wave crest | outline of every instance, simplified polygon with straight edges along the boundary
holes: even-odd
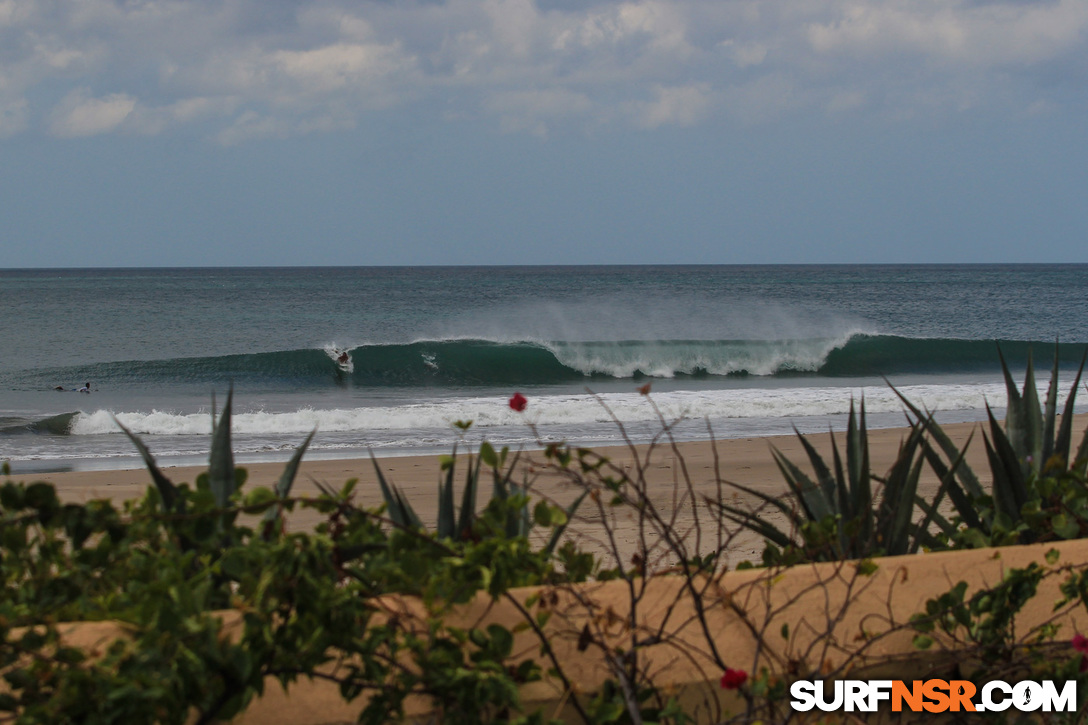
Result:
[[[265,352],[214,357],[104,363],[87,367],[33,372],[29,384],[44,384],[74,376],[111,384],[235,383],[240,386],[285,385],[298,389],[344,385],[368,387],[543,385],[592,379],[618,379],[734,376],[738,375],[781,376],[801,374],[828,377],[874,376],[901,373],[949,373],[998,370],[995,341],[911,338],[853,333],[840,338],[765,340],[648,340],[572,342],[496,341],[481,339],[421,340],[400,344],[364,344],[348,350],[348,364],[339,363],[331,348]],[[1053,344],[1002,340],[1001,347],[1011,365],[1023,364],[1034,345],[1046,358]],[[1062,349],[1062,362],[1076,365],[1085,345],[1064,345]]]

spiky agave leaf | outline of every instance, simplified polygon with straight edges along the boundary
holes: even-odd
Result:
[[[993,498],[997,512],[1005,514],[1015,521],[1021,519],[1021,510],[1029,495],[1026,477],[1021,467],[1014,445],[1002,429],[989,406],[986,406],[990,428],[990,436],[983,436],[993,477]]]
[[[456,513],[454,503],[454,477],[456,457],[456,444],[455,442],[452,456],[446,462],[446,473],[445,482],[439,482],[438,497],[438,507],[437,534],[439,539],[452,538],[456,533]]]
[[[297,449],[288,463],[277,482],[275,489],[278,498],[282,500],[288,498],[304,454],[317,431],[312,431]],[[263,520],[267,522],[273,522],[279,520],[282,516],[282,506],[278,504],[267,510]]]
[[[1082,458],[1082,450],[1088,453],[1088,429],[1086,429],[1075,459],[1070,458],[1070,453],[1074,407],[1075,398],[1085,365],[1088,360],[1088,348],[1084,353],[1064,407],[1061,421],[1054,444],[1053,453],[1061,457],[1065,462],[1067,469],[1073,468],[1076,461]],[[1057,361],[1057,348],[1054,355]],[[1042,465],[1046,466],[1046,461],[1042,461]],[[1058,366],[1055,362],[1055,372]]]
[[[706,500],[709,506],[718,508],[721,515],[733,522],[751,531],[782,548],[795,543],[793,537],[772,524],[761,519],[752,511],[748,511],[722,502],[707,498]],[[798,518],[794,522],[798,528],[804,523],[804,519]]]
[[[830,501],[824,494],[823,489],[815,483],[802,471],[779,451],[776,447],[772,446],[772,455],[790,489],[801,505],[808,519],[812,521],[819,521],[833,514],[836,509],[833,497]],[[806,441],[802,441],[808,450],[814,451]],[[820,458],[820,463],[826,471],[826,466]]]
[[[922,544],[934,548],[943,548],[944,543],[929,533],[930,526],[935,524],[948,541],[952,541],[960,529],[938,512],[938,507],[943,497],[944,493],[948,493],[962,521],[966,521],[969,515],[975,523],[972,527],[979,528],[979,520],[972,501],[958,485],[955,474],[956,468],[960,465],[973,437],[973,432],[959,455],[952,463],[950,467],[945,467],[941,458],[932,448],[923,436],[920,441],[924,459],[929,462],[940,479],[937,493],[931,502],[927,502],[916,494],[914,502],[925,515],[916,528],[915,540],[908,553],[916,553]],[[924,425],[917,424],[924,430]]]
[[[923,422],[924,428],[933,437],[948,460],[959,460],[952,468],[964,492],[971,497],[978,498],[984,495],[984,490],[976,474],[966,463],[962,454],[966,452],[966,445],[962,452],[935,420],[931,412],[924,412],[915,405],[900,391],[888,382],[889,386],[917,419]]]
[[[492,494],[494,498],[504,499],[510,495],[510,480],[516,468],[522,451],[515,452],[514,457],[504,473],[499,466],[492,467],[493,481],[493,490]],[[501,462],[504,456],[498,458]]]
[[[927,441],[923,441],[922,446],[923,453],[941,482],[931,505],[935,508],[940,504],[944,494],[948,495],[960,519],[970,528],[980,528],[984,525],[978,515],[974,498],[960,480],[958,472],[962,466],[967,451],[973,439],[974,432],[972,432],[967,442],[947,467],[940,455]],[[947,535],[952,536],[956,531],[944,530]]]
[[[476,517],[477,495],[480,469],[485,455],[483,443],[480,452],[474,464],[470,455],[466,473],[465,485],[462,494],[461,508],[458,519],[455,533],[458,539],[462,539],[471,531]]]
[[[177,488],[162,472],[157,465],[154,457],[142,440],[121,423],[114,415],[113,418],[114,422],[136,447],[150,473],[161,498],[165,510],[172,511],[178,503],[183,507],[183,501],[178,501]]]
[[[849,485],[847,500],[851,502],[851,518],[860,518],[861,529],[858,536],[863,540],[870,541],[874,533],[872,529],[873,518],[864,514],[872,508],[872,496],[867,427],[864,397],[860,404],[860,420],[855,418],[854,403],[851,399],[846,442],[847,481]]]
[[[817,478],[818,490],[821,501],[827,505],[828,510],[824,515],[840,513],[835,505],[839,483],[822,457],[811,443],[795,429],[797,435],[804,449]],[[833,448],[837,447],[833,434],[829,432],[830,441]]]
[[[218,507],[227,508],[237,487],[231,440],[231,421],[233,388],[231,387],[221,416],[217,424],[213,422],[213,434],[209,459],[208,484]]]
[[[884,483],[881,504],[876,517],[874,534],[882,538],[880,549],[887,555],[899,555],[908,553],[911,547],[913,524],[913,504],[915,500],[921,469],[926,460],[917,454],[924,430],[919,426],[912,426],[911,432],[901,447]]]
[[[369,451],[382,495],[387,507],[390,518],[395,525],[407,528],[423,528],[422,521],[408,502],[397,488],[389,484],[382,473],[378,459],[374,456],[373,451]]]
[[[1033,455],[1036,440],[1041,438],[1041,417],[1035,385],[1032,358],[1029,351],[1023,395],[1018,389],[999,345],[998,354],[1006,387],[1007,403],[1004,434],[1012,449],[1024,476],[1030,472],[1028,457]]]
[[[289,495],[298,471],[302,459],[317,430],[311,432],[294,453],[277,482],[276,487],[276,493],[281,498],[287,498]]]
[[[1029,350],[1028,362],[1022,398],[1024,408],[1023,415],[1027,425],[1027,432],[1024,451],[1017,451],[1018,456],[1021,460],[1025,475],[1029,474],[1032,468],[1042,464],[1043,442],[1046,427],[1042,407],[1039,401],[1031,354]],[[1057,380],[1052,380],[1050,385],[1055,385]],[[1051,421],[1051,431],[1053,428],[1053,421]]]
[[[517,511],[508,510],[504,533],[507,538],[515,538],[529,535],[531,528],[531,519],[528,505],[523,505]],[[527,496],[529,487],[513,483],[507,475],[504,480],[504,487],[509,497]],[[500,500],[506,500],[507,496],[502,496]]]
[[[1057,413],[1058,381],[1059,355],[1056,345],[1053,366],[1047,392],[1043,414],[1043,429],[1040,453],[1037,459],[1038,470],[1042,471],[1055,452],[1055,429]]]

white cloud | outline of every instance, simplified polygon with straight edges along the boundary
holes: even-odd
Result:
[[[396,48],[371,45],[339,43],[316,49],[303,51],[279,51],[271,55],[271,62],[288,77],[300,83],[309,93],[327,93],[341,90],[349,86],[366,82],[396,72],[402,63]]]
[[[16,0],[0,0],[0,30],[15,25],[24,20],[32,9],[29,3],[24,1],[20,2]]]
[[[54,111],[50,126],[51,132],[58,136],[67,137],[91,136],[110,132],[118,128],[132,113],[137,103],[136,98],[123,94],[114,94],[101,98],[90,97],[87,89],[78,89],[67,96]]]
[[[656,128],[666,125],[691,126],[703,119],[709,110],[711,103],[710,97],[711,93],[710,88],[706,83],[681,87],[658,87],[654,89],[656,99],[649,103],[643,104],[639,113],[639,124],[648,128]]]
[[[0,0],[0,75],[7,111],[4,129],[44,126],[61,135],[75,136],[122,131],[157,133],[188,123],[219,124],[211,133],[232,142],[255,136],[280,136],[349,127],[365,114],[427,100],[438,102],[449,117],[489,117],[500,128],[543,134],[565,124],[587,129],[599,124],[628,123],[648,128],[697,124],[720,113],[752,122],[792,113],[878,113],[909,116],[912,108],[952,113],[964,107],[1005,106],[1018,112],[1044,104],[1052,114],[1080,101],[1075,92],[1042,94],[1040,79],[1053,68],[1088,67],[1088,2],[1081,0],[1016,1],[927,0],[617,0],[547,7],[533,0],[462,0],[349,3],[344,0],[314,0],[305,4],[249,0],[83,0],[77,3],[43,0]],[[55,110],[42,105],[58,87],[70,95]],[[114,94],[93,99],[86,88],[110,88]]]
[[[1088,4],[1080,0],[1056,0],[1052,2],[1001,2],[978,4],[932,0],[917,2],[900,1],[884,3],[854,2],[846,5],[832,21],[810,24],[807,34],[814,49],[822,54],[839,52],[874,58],[896,53],[905,53],[978,65],[1040,62],[1073,47],[1083,45],[1088,27]]]
[[[289,125],[270,117],[264,116],[248,110],[237,117],[229,127],[222,130],[217,136],[217,140],[224,145],[233,145],[244,141],[269,138],[284,138],[290,133]]]
[[[747,43],[733,46],[731,49],[735,63],[741,68],[745,68],[762,64],[767,57],[768,47],[760,43]]]

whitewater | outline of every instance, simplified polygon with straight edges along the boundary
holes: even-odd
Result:
[[[445,451],[461,438],[527,448],[558,440],[597,446],[650,440],[665,427],[678,439],[749,437],[842,429],[850,406],[864,400],[872,427],[899,426],[906,420],[897,390],[946,421],[983,420],[987,403],[1000,415],[1006,394],[996,354],[999,348],[1019,375],[1032,355],[1044,387],[1058,339],[1063,401],[1088,340],[1081,311],[1088,300],[1083,265],[978,266],[216,269],[212,270],[9,270],[0,272],[6,307],[0,328],[8,352],[0,359],[0,457],[19,471],[133,467],[141,465],[118,422],[140,435],[164,465],[199,463],[207,454],[213,407],[234,389],[234,444],[242,461],[281,460],[311,431],[317,431],[310,456],[347,457]],[[525,413],[513,412],[505,402],[517,390],[531,401]],[[90,380],[91,395],[71,392]],[[454,425],[457,421],[472,421],[467,435]]]

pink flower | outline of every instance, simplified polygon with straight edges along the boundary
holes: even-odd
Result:
[[[1082,655],[1079,665],[1079,672],[1083,672],[1088,671],[1088,638],[1082,634],[1078,633],[1071,639],[1071,644],[1075,651],[1080,652]]]
[[[516,392],[509,400],[509,404],[510,408],[517,412],[523,412],[527,406],[528,402],[526,398],[520,392]]]
[[[746,681],[748,676],[746,671],[727,668],[721,679],[721,687],[724,689],[734,690],[742,686]]]

